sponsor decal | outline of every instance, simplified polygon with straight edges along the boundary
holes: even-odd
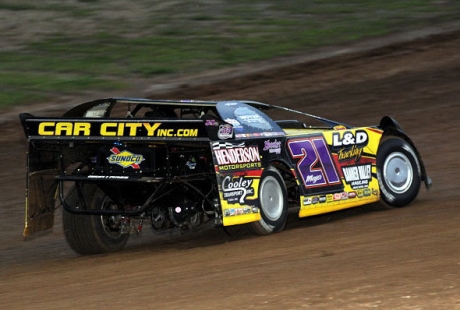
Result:
[[[134,169],[140,169],[139,165],[144,159],[143,155],[137,154],[132,153],[126,150],[120,151],[118,148],[114,147],[110,150],[113,154],[106,158],[110,164],[116,164],[124,168],[131,167]]]
[[[241,208],[236,208],[226,209],[224,212],[224,216],[228,217],[231,216],[244,215],[254,213],[258,213],[259,211],[257,207],[246,206]]]
[[[239,107],[235,109],[234,114],[237,120],[242,124],[256,128],[265,130],[269,130],[272,129],[270,123],[259,114],[257,114],[257,110],[253,110],[248,107]]]
[[[235,137],[238,138],[244,138],[249,137],[252,135],[248,134],[235,134]]]
[[[248,137],[246,138],[253,137],[262,137],[260,136],[267,137],[280,136],[284,135],[284,132],[260,132],[258,133],[244,133],[236,134],[235,137],[239,138],[243,138]]]
[[[158,129],[156,136],[159,137],[194,137],[198,136],[198,129]]]
[[[274,132],[262,132],[261,134],[266,137],[270,137],[283,135],[286,133],[282,132],[278,132],[272,131]]]
[[[363,147],[367,145],[368,141],[368,136],[365,130],[356,130],[356,132],[354,133],[350,131],[339,132],[333,133],[332,138],[333,138],[333,142],[332,143],[333,147],[350,147],[353,145],[360,147]]]
[[[350,166],[342,167],[342,171],[346,182],[354,189],[363,188],[367,188],[372,177],[371,168],[372,168],[371,164],[367,164],[363,165]]]
[[[233,128],[231,125],[227,124],[222,124],[224,125],[220,125],[218,131],[217,135],[219,139],[223,140],[232,138],[233,134]]]
[[[304,197],[303,202],[303,206],[313,205],[315,204],[322,203],[326,203],[327,201],[327,200],[326,196],[313,196],[311,197]]]
[[[249,163],[235,164],[223,165],[219,165],[219,171],[224,171],[241,170],[254,169],[258,169],[262,167],[262,164],[259,162],[255,162],[257,163]]]
[[[194,170],[196,167],[197,163],[194,161],[192,161],[188,160],[185,165],[191,170]]]
[[[340,149],[337,153],[339,161],[345,161],[343,160],[354,159],[356,163],[357,162],[361,159],[363,151],[363,148],[360,148],[355,145],[354,145],[349,149]]]
[[[323,175],[307,175],[306,179],[305,179],[307,183],[311,184],[315,184],[320,181],[321,181],[323,177],[321,176]]]
[[[85,112],[84,117],[87,118],[101,118],[105,116],[106,112],[110,105],[110,103],[103,103],[93,107],[87,111]]]
[[[129,179],[129,176],[120,176],[102,175],[88,175],[87,179],[115,179],[124,180]]]
[[[240,127],[242,127],[240,121],[239,123],[236,119],[232,119],[228,118],[224,120],[226,122],[230,124],[235,128]]]
[[[275,139],[274,141],[269,140],[265,140],[264,143],[263,151],[268,151],[269,153],[280,154],[281,154],[281,141],[279,141]]]
[[[333,139],[332,143],[333,149],[337,151],[338,160],[341,161],[353,159],[357,162],[361,159],[363,153],[363,149],[368,143],[369,139],[367,133],[363,130],[356,130],[356,132],[354,133],[350,131],[338,132],[333,133],[332,138]]]
[[[227,149],[232,148],[240,148],[245,146],[245,144],[244,142],[237,144],[236,144],[229,142],[214,142],[212,145],[213,150]]]
[[[252,187],[253,180],[244,177],[232,178],[231,176],[227,176],[223,179],[222,184],[223,198],[229,203],[238,203],[243,204],[246,196],[250,196],[254,195],[254,190]]]
[[[37,131],[38,135],[43,136],[91,136],[114,137],[120,137],[124,136],[135,137],[139,136],[156,137],[198,137],[198,128],[159,128],[163,123],[133,122],[107,122],[97,123],[85,122],[45,121],[39,123]]]
[[[212,119],[207,119],[205,122],[205,126],[218,126],[218,122],[216,120]]]
[[[215,155],[217,159],[219,165],[232,164],[246,163],[255,162],[259,162],[260,158],[259,151],[257,146],[248,146],[250,147],[237,148],[229,149],[215,150]]]
[[[91,123],[87,122],[74,122],[76,123],[68,122],[53,122],[41,122],[38,127],[38,134],[44,136],[73,136],[71,135],[80,136],[89,136],[91,131]]]
[[[355,198],[347,192],[339,192],[339,193],[323,195],[316,196],[304,197],[302,201],[302,206],[305,207],[310,206],[310,208],[317,204],[331,203],[335,201],[337,202],[339,201],[346,200],[350,198]]]
[[[351,199],[356,198],[357,197],[357,193],[354,191],[348,193],[348,198]]]
[[[246,169],[250,169],[261,168],[260,156],[258,146],[245,146],[244,142],[240,144],[222,143],[218,142],[213,144],[213,151],[219,167],[219,170],[223,171],[228,170]]]

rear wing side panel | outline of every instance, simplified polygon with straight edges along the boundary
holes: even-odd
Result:
[[[25,226],[23,234],[26,237],[41,231],[47,230],[52,228],[54,223],[55,197],[56,197],[57,183],[54,178],[59,174],[58,166],[59,162],[59,154],[52,146],[42,145],[36,145],[30,142],[27,154],[27,171],[26,192],[25,215]]]

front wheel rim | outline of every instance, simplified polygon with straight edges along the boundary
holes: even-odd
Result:
[[[406,155],[400,152],[396,152],[389,155],[385,160],[383,167],[383,171],[385,183],[393,192],[397,194],[401,194],[405,192],[409,189],[411,185],[413,180],[414,174],[413,168],[409,159]]]
[[[263,181],[261,185],[261,196],[260,198],[262,209],[266,217],[271,221],[275,221],[279,219],[283,212],[284,203],[283,198],[283,192],[281,187],[275,177],[267,176]]]

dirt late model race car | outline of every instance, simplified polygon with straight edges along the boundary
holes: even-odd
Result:
[[[404,207],[415,199],[423,180],[427,188],[432,184],[426,174],[423,162],[414,144],[394,119],[384,116],[378,126],[355,127],[286,108],[252,101],[232,101],[158,100],[123,98],[107,98],[81,104],[57,118],[37,117],[23,112],[20,117],[28,142],[25,236],[51,228],[54,221],[55,201],[58,196],[63,209],[63,224],[65,235],[72,249],[82,255],[122,250],[131,234],[139,233],[146,219],[154,232],[195,230],[209,221],[235,235],[244,234],[266,235],[283,230],[288,216],[288,208],[297,208],[299,217],[306,217],[372,203],[381,199],[390,206]],[[290,118],[276,119],[289,113]]]

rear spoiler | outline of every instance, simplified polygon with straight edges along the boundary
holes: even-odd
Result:
[[[165,141],[169,140],[180,141],[209,141],[208,132],[203,120],[199,119],[135,119],[131,118],[117,119],[83,118],[49,118],[35,117],[24,112],[20,117],[26,136],[29,140],[54,141],[111,141],[115,140],[132,141]]]

